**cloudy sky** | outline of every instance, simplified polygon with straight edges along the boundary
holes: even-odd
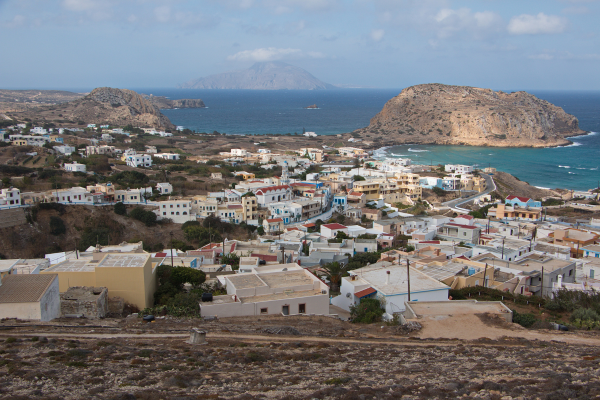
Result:
[[[90,88],[101,86],[140,88],[173,87],[188,80],[216,73],[246,68],[258,61],[280,60],[305,68],[323,82],[385,88],[402,88],[414,84],[434,82],[487,87],[497,89],[600,90],[600,0],[193,0],[0,0],[0,34],[3,56],[0,62],[0,88]]]

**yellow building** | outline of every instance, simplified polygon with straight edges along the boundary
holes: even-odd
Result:
[[[27,141],[25,140],[18,139],[16,140],[11,141],[11,145],[18,146],[27,146]]]
[[[253,173],[242,171],[237,171],[239,172],[235,172],[235,176],[237,176],[241,177],[245,180],[251,180],[255,179],[255,174]]]
[[[70,287],[79,286],[106,287],[110,297],[120,296],[128,303],[136,306],[141,309],[153,306],[154,302],[153,298],[156,287],[155,271],[151,261],[150,254],[130,253],[94,253],[92,259],[70,259],[55,265],[39,273],[42,274],[59,274],[59,289],[61,293],[66,292]]]
[[[364,193],[366,197],[366,201],[375,200],[379,200],[380,187],[380,183],[371,181],[357,181],[354,182],[352,191],[358,193]]]

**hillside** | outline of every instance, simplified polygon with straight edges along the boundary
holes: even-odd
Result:
[[[189,81],[179,86],[180,88],[191,89],[244,89],[267,90],[305,90],[334,89],[334,86],[323,82],[316,78],[304,69],[281,62],[264,62],[260,63],[256,63],[248,69],[228,72],[213,75]]]
[[[0,102],[11,102],[40,104],[56,104],[71,101],[83,97],[85,93],[76,93],[67,91],[51,90],[14,90],[0,89]]]
[[[130,124],[142,127],[167,128],[175,128],[167,117],[162,114],[157,106],[139,94],[131,90],[103,87],[95,89],[84,97],[71,101],[55,105],[35,107],[22,112],[6,113],[13,119],[22,120],[28,118],[38,122],[50,122],[61,125],[70,124],[86,125],[90,123],[123,126]]]
[[[462,86],[453,86],[438,84],[425,84],[406,88],[397,96],[386,103],[381,112],[372,118],[368,127],[355,131],[352,135],[370,137],[383,137],[396,143],[445,144],[461,144],[479,146],[514,147],[540,147],[564,145],[570,143],[566,138],[584,133],[579,127],[577,118],[567,113],[561,108],[525,92],[504,93],[500,91]]]

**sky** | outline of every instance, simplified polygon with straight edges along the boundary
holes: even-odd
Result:
[[[256,62],[278,60],[302,67],[326,83],[381,88],[403,88],[411,85],[432,82],[510,90],[600,90],[600,0],[193,0],[0,0],[0,42],[3,56],[0,60],[0,89],[89,89],[101,86],[125,88],[173,88],[186,81],[222,72],[247,68]]]

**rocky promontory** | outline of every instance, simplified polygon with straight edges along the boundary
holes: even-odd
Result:
[[[205,103],[200,99],[182,99],[172,100],[166,97],[149,95],[150,96],[144,95],[145,98],[149,100],[152,104],[156,105],[160,109],[164,109],[187,108],[206,108]]]
[[[355,131],[352,135],[374,140],[384,135],[386,140],[399,144],[405,143],[486,146],[507,147],[542,147],[564,145],[570,143],[565,137],[580,135],[586,133],[579,128],[577,117],[566,113],[563,109],[523,91],[510,93],[464,86],[454,86],[438,84],[424,84],[406,88],[397,96],[387,102],[382,111],[372,118],[368,127]]]

